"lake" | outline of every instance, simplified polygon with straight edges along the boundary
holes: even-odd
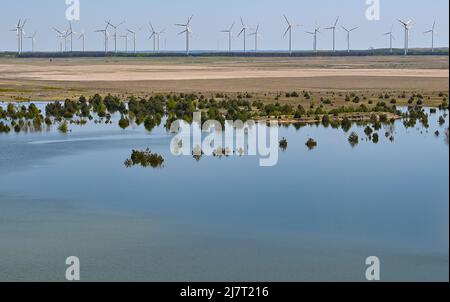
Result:
[[[197,161],[191,157],[175,157],[169,152],[171,137],[162,126],[149,133],[141,125],[122,130],[117,126],[117,115],[111,125],[89,123],[83,126],[70,125],[71,133],[60,134],[55,127],[39,132],[0,134],[0,281],[65,281],[66,257],[77,256],[81,260],[81,281],[365,281],[366,257],[376,256],[381,260],[381,281],[449,281],[449,147],[445,132],[449,123],[439,126],[438,119],[443,111],[430,115],[430,129],[418,127],[406,129],[400,120],[392,127],[394,142],[385,137],[386,128],[381,130],[378,145],[365,139],[364,126],[355,126],[348,132],[321,126],[281,127],[278,136],[288,139],[288,149],[280,151],[278,164],[273,167],[259,167],[259,157],[204,157]],[[134,149],[147,149],[164,156],[164,167],[155,169],[138,167],[126,168],[124,162]],[[352,131],[358,133],[361,140],[355,148],[347,140]],[[311,151],[304,145],[309,138],[314,138],[319,145]]]

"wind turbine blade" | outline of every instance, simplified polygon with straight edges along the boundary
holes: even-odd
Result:
[[[286,30],[283,36],[283,39],[285,37],[291,28],[290,25]]]
[[[244,28],[245,26],[245,25],[242,17],[240,17],[241,23]]]
[[[407,26],[407,23],[399,19],[396,20],[405,26]]]
[[[348,32],[349,30],[343,26],[341,26],[344,30]]]
[[[191,15],[188,20],[187,25],[189,25],[194,15]]]
[[[233,28],[235,24],[235,22],[233,22],[233,23],[229,29],[230,33]]]
[[[339,21],[340,17],[338,16],[335,22],[333,27],[336,27]]]
[[[287,17],[285,16],[287,15],[283,15],[288,25],[290,25],[290,23]]]
[[[360,27],[356,27],[354,28],[353,28],[349,31],[353,31],[359,28]]]
[[[25,19],[22,24],[21,27],[22,29],[24,27],[27,22],[27,19]]]
[[[177,35],[179,35],[183,34],[187,32],[187,30],[185,30],[181,32]]]

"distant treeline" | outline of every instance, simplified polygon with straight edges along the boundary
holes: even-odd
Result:
[[[334,53],[330,51],[320,51],[317,53],[310,51],[295,51],[291,55],[287,52],[279,51],[260,51],[256,52],[252,51],[244,52],[240,51],[230,52],[198,51],[194,51],[188,55],[194,57],[290,57],[336,57],[359,56],[401,56],[405,53],[403,49],[394,49],[392,53],[387,49],[375,49],[371,50],[354,50],[349,53],[346,51],[338,51]],[[100,51],[92,52],[75,52],[26,52],[19,55],[15,52],[0,52],[0,57],[44,58],[68,58],[91,57],[184,57],[187,55],[183,52],[161,52],[157,53],[151,52],[139,52],[135,53],[123,52],[116,53],[112,52],[105,53]],[[409,56],[419,55],[428,56],[432,55],[449,56],[449,48],[438,48],[433,52],[429,49],[409,49]]]

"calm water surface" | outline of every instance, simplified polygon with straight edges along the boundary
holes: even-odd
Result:
[[[377,144],[364,140],[352,149],[347,140],[350,132],[355,131],[364,139],[364,127],[354,126],[347,134],[343,130],[315,126],[280,128],[280,137],[287,137],[289,148],[280,152],[278,166],[261,168],[257,157],[203,158],[198,162],[190,157],[175,157],[170,154],[169,145],[171,138],[162,127],[149,133],[142,127],[132,127],[124,131],[118,128],[116,119],[112,125],[70,125],[71,132],[66,135],[58,133],[55,126],[43,132],[0,135],[0,281],[65,281],[65,258],[74,255],[81,259],[81,278],[85,281],[365,281],[365,260],[369,255],[381,258],[381,276],[383,281],[449,281],[449,148],[444,132],[449,125],[439,126],[437,119],[443,112],[430,116],[430,128],[405,129],[401,121],[395,124],[394,143],[384,137],[385,129],[379,131],[381,141]],[[133,149],[148,148],[164,156],[166,165],[162,169],[125,168],[123,163]],[[311,152],[306,148],[305,143],[310,136],[318,142],[318,147]],[[439,138],[433,133],[440,130]]]

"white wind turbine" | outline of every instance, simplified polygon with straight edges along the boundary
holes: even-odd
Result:
[[[31,51],[34,52],[35,48],[35,42],[36,32],[34,32],[33,35],[29,36],[25,36],[25,38],[30,39],[31,43]]]
[[[19,19],[18,23],[15,28],[10,30],[11,31],[15,31],[17,36],[18,50],[18,54],[21,54],[23,50],[23,36],[24,34],[23,29],[27,21],[26,18],[21,24],[21,19]]]
[[[128,41],[129,37],[128,35],[128,31],[122,35],[120,35],[120,38],[123,38],[125,43],[125,51],[127,54],[128,50]]]
[[[313,49],[316,54],[318,50],[317,47],[317,34],[320,33],[320,26],[319,28],[316,24],[316,27],[315,27],[313,32],[306,32],[309,34],[313,36]]]
[[[360,27],[355,27],[351,29],[347,29],[346,27],[342,26],[342,27],[347,33],[347,52],[350,53],[350,36],[351,32],[352,32],[359,28]]]
[[[116,25],[114,25],[109,21],[105,21],[107,24],[107,29],[110,25],[113,29],[114,45],[115,53],[117,53],[117,31],[120,26],[126,22],[124,21]]]
[[[390,46],[390,52],[392,55],[393,51],[393,41],[395,38],[393,35],[393,27],[392,25],[390,31],[384,34],[384,36],[389,36]]]
[[[165,33],[165,31],[164,29],[160,31],[156,31],[151,22],[149,23],[150,27],[150,30],[151,34],[148,40],[153,39],[153,51],[155,52],[160,50],[160,36]]]
[[[55,32],[56,30],[56,38],[58,39],[57,44],[57,50],[55,51],[63,52],[63,40],[65,35],[58,30],[54,28],[53,29]]]
[[[70,37],[70,51],[73,52],[73,36],[74,32],[73,31],[71,22],[69,22],[69,27],[66,32],[66,36],[69,37]]]
[[[399,19],[398,20],[404,28],[404,54],[405,56],[408,55],[409,49],[409,39],[410,31],[412,28],[414,24],[414,21],[411,19],[407,21],[406,22]]]
[[[181,32],[177,35],[185,34],[186,36],[186,54],[189,55],[190,53],[190,36],[192,33],[192,31],[190,27],[190,23],[193,17],[193,15],[190,16],[192,17],[189,17],[186,24],[175,24],[175,26],[178,26],[186,28]]]
[[[232,31],[235,24],[234,22],[230,27],[230,28],[226,30],[222,30],[221,32],[223,33],[227,33],[228,35],[229,52],[232,52],[232,37],[233,31]]]
[[[133,35],[133,52],[136,53],[136,31],[129,29],[127,29],[127,32]]]
[[[287,15],[283,15],[285,20],[287,24],[287,28],[285,32],[284,33],[283,37],[284,39],[289,32],[289,54],[292,55],[292,31],[294,26],[286,16]],[[297,25],[295,26],[299,26],[301,25]]]
[[[259,36],[259,31],[260,25],[258,24],[254,32],[249,34],[249,36],[254,36],[255,42],[255,52],[257,52],[258,48],[258,38],[260,35]]]
[[[246,35],[247,35],[246,33],[248,29],[245,24],[242,17],[241,16],[240,21],[241,19],[242,29],[238,35],[238,37],[242,34],[243,34],[244,42],[244,52],[246,52]]]
[[[81,40],[82,44],[82,52],[85,52],[85,33],[84,31],[80,31],[82,32],[77,34],[79,35],[77,39],[80,40]]]
[[[434,21],[433,25],[431,30],[425,31],[424,34],[428,34],[431,33],[431,40],[432,38],[431,45],[431,51],[434,52],[434,43],[435,31],[436,21]]]
[[[52,28],[57,34],[57,36],[56,37],[60,39],[60,51],[62,52],[67,50],[67,31],[65,31],[63,32],[54,27]],[[63,47],[64,44],[64,49]]]
[[[335,53],[336,49],[335,45],[336,45],[335,41],[336,41],[335,37],[338,21],[339,23],[339,18],[338,16],[333,26],[326,28],[324,29],[328,30],[332,30],[333,38],[333,53]]]
[[[103,29],[95,30],[95,32],[102,33],[104,36],[104,45],[105,53],[109,52],[108,51],[108,42],[109,34],[108,29],[109,25],[109,21],[108,20],[106,27]]]
[[[160,50],[160,45],[161,35],[165,34],[165,29],[162,30],[157,33],[157,49],[159,53]]]

